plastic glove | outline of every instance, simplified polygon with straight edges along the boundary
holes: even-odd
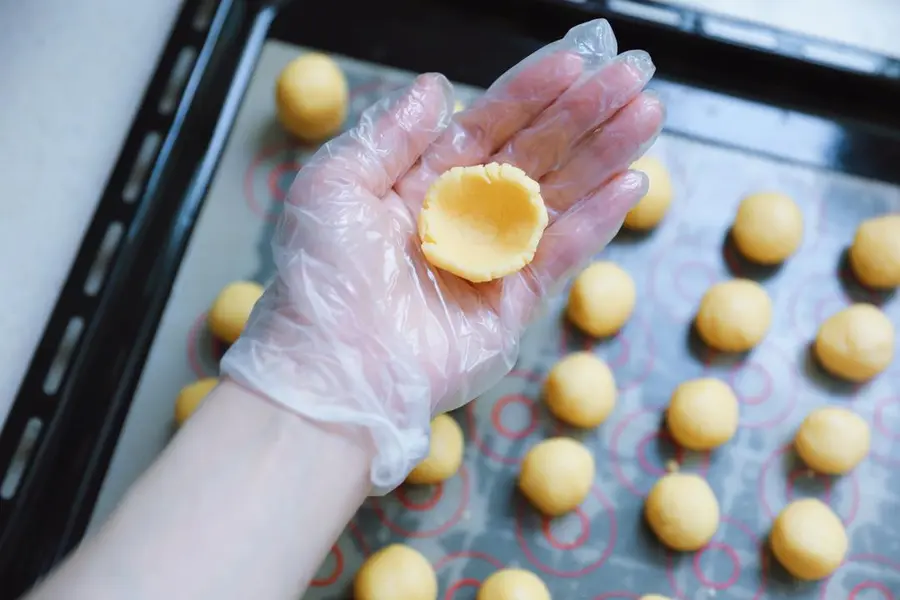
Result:
[[[561,40],[540,50],[506,73],[470,108],[453,116],[452,86],[440,75],[421,75],[406,93],[382,101],[365,112],[356,128],[323,146],[298,175],[289,193],[272,245],[277,276],[255,308],[241,338],[225,353],[221,373],[313,421],[359,426],[371,436],[373,451],[371,482],[382,492],[397,486],[427,453],[431,415],[454,409],[483,393],[510,371],[516,361],[520,335],[545,298],[571,271],[604,247],[620,227],[627,211],[647,191],[644,175],[626,170],[658,134],[664,115],[660,101],[641,91],[655,70],[646,52],[619,54],[609,23],[599,20],[575,27]],[[476,285],[430,266],[421,253],[415,222],[427,187],[450,167],[481,164],[493,161],[515,164],[539,181],[551,218],[533,262],[520,272],[490,283]]]

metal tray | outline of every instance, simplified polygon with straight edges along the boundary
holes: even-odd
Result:
[[[681,201],[667,224],[650,238],[615,242],[607,254],[628,266],[648,299],[621,337],[596,347],[614,364],[623,393],[616,415],[589,440],[599,454],[598,502],[585,507],[593,532],[586,548],[553,553],[527,510],[509,499],[517,458],[527,445],[555,426],[540,415],[536,421],[490,427],[490,418],[508,405],[536,406],[541,372],[567,347],[588,343],[549,319],[540,341],[527,344],[519,372],[461,414],[470,443],[464,474],[437,501],[403,493],[365,506],[333,556],[348,573],[365,552],[415,525],[413,536],[441,568],[443,590],[485,573],[491,563],[516,561],[540,571],[567,598],[618,590],[641,592],[646,583],[667,591],[666,558],[641,532],[638,497],[655,471],[650,461],[672,449],[652,436],[655,417],[676,380],[707,371],[731,377],[745,402],[745,431],[730,451],[717,453],[708,468],[733,524],[724,526],[722,543],[737,544],[743,570],[729,595],[753,597],[765,571],[767,598],[788,589],[754,557],[771,511],[783,500],[780,451],[805,407],[847,392],[873,420],[885,417],[889,389],[835,390],[807,373],[801,350],[820,311],[863,293],[834,272],[855,220],[897,206],[896,188],[839,173],[897,184],[900,153],[895,64],[886,58],[875,71],[825,65],[710,38],[701,31],[702,15],[680,10],[676,26],[608,13],[623,48],[642,46],[652,51],[661,71],[654,85],[670,106],[667,134],[657,147],[675,173]],[[411,71],[438,70],[463,83],[482,87],[527,53],[607,6],[534,2],[526,12],[503,1],[475,8],[470,2],[349,6],[341,22],[325,28],[330,11],[318,5],[257,6],[235,0],[218,4],[206,19],[196,16],[203,7],[187,3],[85,241],[0,440],[0,462],[6,474],[0,490],[0,575],[11,598],[78,542],[96,507],[100,515],[167,439],[171,407],[140,401],[152,379],[156,398],[170,396],[196,371],[214,370],[215,352],[202,328],[190,328],[222,283],[266,272],[264,235],[273,194],[304,154],[264,126],[249,138],[239,135],[245,114],[271,119],[271,106],[260,100],[275,73],[256,88],[277,39]],[[739,195],[764,185],[789,190],[803,203],[811,228],[805,251],[776,275],[762,273],[785,319],[763,349],[741,365],[722,365],[717,357],[691,355],[683,322],[710,277],[725,277],[728,267],[719,246]],[[859,481],[871,488],[853,517],[854,558],[882,567],[874,570],[890,590],[900,584],[889,575],[892,531],[871,525],[898,500],[881,469],[892,462],[890,434],[876,428],[876,456],[854,477],[835,484],[834,499],[845,512]],[[207,275],[190,291],[183,283],[201,244],[215,244],[223,208],[260,213],[242,234],[245,244],[229,270],[205,268]],[[87,291],[84,283],[112,222],[122,230],[103,277]],[[356,78],[383,82],[358,96],[357,109],[404,74],[359,64]],[[175,99],[160,104],[184,48],[193,49],[193,66]],[[129,181],[132,166],[150,132],[160,136],[146,176]],[[692,592],[691,567],[672,561],[672,580],[680,596]],[[730,569],[725,550],[696,564],[703,577]],[[165,346],[175,374],[163,382],[150,376]],[[336,576],[312,597],[342,597],[344,579]],[[752,386],[769,382],[783,400],[763,403]],[[434,540],[421,535],[455,514],[457,525]],[[399,506],[419,502],[434,509],[417,516]],[[851,590],[854,573],[838,574],[835,585]],[[60,343],[72,326],[81,323],[75,343]],[[561,576],[594,564],[583,580]],[[686,467],[706,468],[703,457],[687,457]],[[71,348],[61,368],[55,359],[59,346]],[[491,511],[494,546],[487,537],[486,505]],[[577,518],[552,525],[565,536]],[[438,506],[468,497],[468,508]],[[134,435],[138,415],[153,419]],[[503,440],[504,427],[512,431],[513,442]],[[762,471],[762,484],[747,483]],[[237,172],[244,180],[224,184]],[[769,431],[753,428],[772,421]],[[129,424],[116,448],[127,415]]]

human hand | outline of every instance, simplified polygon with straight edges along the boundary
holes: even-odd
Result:
[[[627,211],[647,191],[644,175],[626,170],[660,132],[664,110],[658,99],[642,91],[655,70],[646,52],[618,53],[614,36],[606,21],[593,21],[574,28],[563,39],[540,50],[506,73],[470,108],[453,116],[452,87],[441,75],[422,75],[401,96],[385,99],[366,111],[357,127],[323,146],[300,172],[289,193],[272,245],[277,275],[254,310],[242,336],[222,358],[222,374],[314,421],[360,426],[370,434],[374,451],[371,482],[382,490],[396,486],[427,453],[430,417],[465,404],[499,381],[516,363],[520,335],[542,301],[576,268],[605,246],[621,225]],[[423,257],[415,224],[427,188],[446,169],[489,162],[513,163],[539,182],[551,218],[532,263],[517,273],[487,284],[473,284],[431,266]]]

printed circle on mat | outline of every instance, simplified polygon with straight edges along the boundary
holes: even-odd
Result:
[[[650,270],[650,295],[655,305],[663,310],[672,320],[681,323],[692,319],[703,295],[710,286],[729,277],[721,259],[720,240],[704,231],[693,234],[682,234],[678,236],[651,259]]]
[[[243,185],[244,197],[249,209],[257,216],[265,221],[275,222],[278,218],[289,189],[301,166],[300,161],[302,147],[288,141],[282,141],[263,148],[256,154],[245,172]]]
[[[194,322],[188,332],[186,347],[188,364],[198,379],[219,376],[219,363],[226,350],[227,346],[219,340],[212,334],[207,326],[207,316],[204,312]]]
[[[612,554],[617,539],[617,526],[614,505],[595,485],[586,499],[578,509],[555,519],[550,519],[535,510],[523,499],[517,500],[515,510],[515,534],[520,547],[530,563],[539,570],[547,574],[565,578],[574,578],[583,576],[602,566]]]
[[[850,301],[842,291],[838,278],[832,273],[819,273],[807,277],[800,281],[793,289],[789,298],[788,311],[791,326],[797,336],[803,340],[812,340],[818,331],[819,327],[827,318],[850,305]]]
[[[893,467],[900,466],[900,396],[890,396],[878,400],[874,405],[872,421],[873,425],[872,430],[870,455],[878,462]]]
[[[765,343],[748,359],[734,364],[726,379],[740,402],[740,428],[761,429],[770,428],[785,421],[795,408],[800,392],[799,388],[800,377],[794,361],[773,344]]]
[[[331,549],[310,583],[311,588],[317,588],[322,591],[334,591],[343,590],[352,579],[352,575],[363,562],[369,553],[366,545],[360,534],[355,522],[351,522],[335,544]]]
[[[874,554],[859,554],[848,557],[836,571],[821,585],[818,598],[824,600],[841,597],[850,600],[895,600],[900,598],[900,564],[897,560]]]
[[[859,506],[859,485],[855,471],[838,478],[816,473],[809,469],[794,455],[791,445],[786,445],[773,453],[765,460],[760,469],[758,488],[758,495],[767,516],[773,520],[790,501],[803,497],[816,497],[828,504],[841,519],[845,527],[849,527],[856,517]]]
[[[372,497],[367,503],[382,524],[394,533],[411,538],[429,538],[439,536],[454,527],[461,519],[469,504],[471,484],[469,471],[464,463],[455,476],[436,486],[417,486],[424,488],[434,488],[411,491],[406,485],[384,498]]]
[[[582,333],[574,326],[567,322],[562,323],[562,329],[560,335],[560,355],[564,356],[572,352],[583,350],[592,352],[604,360],[614,373],[617,390],[623,392],[635,388],[647,380],[653,370],[655,361],[655,346],[651,322],[645,311],[636,311],[616,335],[603,339],[593,338]]]
[[[529,448],[554,431],[554,422],[548,418],[542,418],[543,410],[539,396],[542,377],[532,371],[515,369],[503,380],[509,384],[510,393],[496,397],[492,394],[475,400],[465,407],[466,438],[472,442],[482,455],[495,462],[505,465],[518,465]],[[528,395],[523,392],[527,389],[535,391]]]
[[[434,568],[445,592],[442,600],[450,600],[474,597],[474,592],[461,593],[461,589],[470,588],[476,591],[483,581],[493,573],[504,566],[502,561],[487,553],[479,551],[461,551],[447,554],[434,563]]]
[[[709,544],[697,552],[687,555],[668,552],[666,560],[666,573],[668,581],[678,598],[692,598],[710,590],[727,591],[727,598],[764,598],[767,573],[760,541],[747,525],[727,515],[722,515],[718,530]]]
[[[611,461],[614,475],[619,482],[634,495],[644,498],[658,478],[667,473],[666,464],[674,459],[679,465],[679,470],[685,472],[694,472],[705,476],[710,464],[710,453],[688,451],[678,446],[663,425],[663,410],[640,409],[625,416],[615,425],[610,439]]]

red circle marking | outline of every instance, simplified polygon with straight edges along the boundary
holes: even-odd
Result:
[[[289,190],[283,190],[280,183],[280,178],[288,173],[292,173],[296,175],[300,168],[300,164],[294,160],[289,160],[275,165],[271,170],[267,178],[267,185],[271,199],[278,203],[283,203]]]
[[[590,535],[590,520],[579,506],[574,512],[579,521],[579,526],[580,532],[577,538],[571,542],[564,542],[557,539],[553,533],[553,524],[557,520],[544,516],[542,518],[542,531],[545,537],[553,548],[563,551],[576,549],[582,546],[588,539]]]
[[[520,547],[528,560],[537,568],[543,572],[555,576],[565,578],[578,578],[596,570],[606,562],[612,554],[617,538],[617,524],[613,505],[603,494],[596,485],[592,490],[592,494],[603,505],[605,513],[609,520],[610,532],[606,547],[598,559],[586,564],[577,569],[567,570],[554,567],[542,562],[532,551],[525,536],[522,524],[522,512],[525,502],[516,502],[515,534]]]
[[[358,525],[352,520],[348,525],[348,529],[350,534],[355,540],[359,547],[364,557],[368,557],[370,554],[370,549],[363,536]]]
[[[343,555],[339,547],[335,545],[331,549],[329,554],[335,556],[335,566],[331,573],[327,576],[319,579],[313,579],[310,584],[313,587],[322,587],[330,585],[336,582],[342,573],[344,568],[344,560]]]
[[[407,509],[417,511],[424,511],[432,509],[441,499],[443,495],[443,482],[428,486],[420,486],[422,485],[412,486],[404,485],[397,488],[394,494],[398,501]],[[428,498],[423,501],[416,502],[410,499],[407,495],[407,490],[410,486],[419,489],[430,488],[431,494]]]
[[[481,584],[480,580],[472,578],[466,578],[457,581],[449,586],[444,596],[444,600],[450,600],[455,596],[456,592],[465,587],[470,587],[479,588]]]
[[[443,534],[459,522],[469,502],[470,486],[468,472],[463,464],[458,473],[462,485],[462,489],[459,495],[459,505],[455,511],[444,524],[429,530],[409,530],[390,520],[385,513],[378,498],[371,498],[371,506],[380,522],[394,533],[412,538],[421,538],[436,537]]]
[[[854,563],[870,562],[882,567],[886,567],[892,570],[896,576],[900,576],[900,563],[899,563],[880,555],[870,554],[862,554],[847,557],[839,568],[842,569]],[[879,591],[887,598],[893,600],[892,592],[883,583],[866,581],[859,584],[852,589],[850,594],[847,600],[853,600],[858,593],[867,589],[873,589]],[[819,600],[828,600],[828,588],[831,582],[835,580],[836,573],[833,573],[820,588]]]
[[[768,516],[774,519],[777,512],[769,502],[766,492],[766,475],[776,461],[791,449],[791,445],[786,445],[772,454],[765,460],[760,468],[760,476],[758,482],[757,494],[764,509]],[[850,506],[847,516],[841,520],[846,527],[852,523],[857,515],[860,501],[859,486],[855,470],[842,478],[850,487]],[[784,496],[789,501],[792,488],[791,479],[792,472],[786,484]]]
[[[641,439],[636,446],[636,456],[639,463],[644,471],[651,475],[658,476],[663,476],[668,473],[666,470],[651,463],[646,454],[646,447],[651,441],[655,439],[666,442],[673,447],[676,462],[682,463],[684,453],[684,449],[675,443],[668,431],[664,430],[650,432]]]
[[[645,496],[646,492],[642,492],[625,474],[621,462],[627,458],[621,455],[618,448],[621,436],[631,423],[644,414],[658,414],[650,409],[640,409],[623,418],[616,426],[612,433],[610,444],[610,448],[612,452],[612,464],[614,476],[625,488],[635,495],[641,497]],[[663,437],[668,437],[668,432],[657,428],[640,439],[636,447],[636,454],[635,458],[642,470],[652,475],[656,475],[657,469],[650,464],[647,458],[643,457],[642,448],[651,439],[658,436]],[[709,469],[711,452],[696,453],[701,456],[701,463],[697,472],[705,477]],[[685,455],[684,451],[676,445],[676,459],[681,463]],[[653,422],[659,422],[658,418]]]
[[[891,591],[882,583],[871,581],[865,581],[854,586],[849,593],[848,600],[856,600],[858,594],[866,590],[874,590],[878,591],[884,600],[894,600],[894,597]]]
[[[751,361],[742,366],[739,363],[729,374],[729,382],[733,390],[737,388],[738,377],[752,370],[758,373],[764,383],[762,391],[755,395],[740,394],[739,398],[740,402],[744,404],[753,405],[761,404],[770,398],[773,391],[774,385],[772,377],[766,369],[757,363]]]
[[[255,156],[245,172],[243,180],[243,188],[245,200],[251,211],[260,218],[266,221],[273,222],[277,220],[278,216],[269,212],[257,196],[254,184],[257,170],[267,161],[283,152],[292,153],[295,149],[295,145],[288,141],[282,141],[264,148]],[[299,170],[301,164],[292,157],[277,163],[275,169],[281,168],[285,163],[294,166]],[[271,186],[270,177],[266,176],[266,187],[271,195]]]
[[[741,572],[741,566],[739,557],[733,548],[726,543],[718,542],[710,542],[709,544],[694,555],[693,566],[694,573],[697,578],[704,586],[718,590],[724,590],[734,585],[739,579]],[[718,550],[724,552],[730,561],[732,566],[732,570],[728,579],[723,582],[713,581],[706,577],[701,567],[701,562],[702,558],[707,552],[713,550]]]
[[[452,561],[458,559],[475,559],[484,561],[498,569],[503,568],[503,563],[491,555],[483,552],[475,551],[459,551],[446,554],[437,561],[433,566],[435,571],[439,571]]]
[[[751,359],[745,363],[735,365],[728,374],[728,381],[742,405],[753,406],[759,406],[772,399],[776,388],[775,378],[766,367]],[[756,422],[748,421],[748,411],[742,411],[740,418],[740,427],[751,429],[762,429],[769,428],[782,422],[789,416],[796,406],[799,396],[800,377],[796,365],[775,346],[768,345],[761,354],[778,354],[775,360],[783,369],[787,369],[787,380],[782,382],[783,386],[790,389],[781,390],[777,397],[784,397],[783,408],[778,413],[764,420]],[[764,374],[765,380],[763,392],[749,397],[740,391],[738,384],[738,377],[752,368]]]
[[[900,404],[900,398],[896,397],[889,397],[879,401],[876,405],[874,413],[874,425],[882,434],[892,440],[900,440],[900,433],[887,426],[883,413],[885,408],[891,405]]]
[[[740,558],[732,546],[726,543],[713,541],[706,545],[701,551],[694,555],[692,570],[697,579],[702,585],[719,590],[725,589],[734,585],[740,577],[742,569]],[[721,582],[711,581],[703,575],[699,565],[702,554],[708,549],[725,551],[733,565],[732,573],[727,581]],[[746,536],[753,548],[753,553],[757,558],[760,570],[759,577],[759,584],[753,597],[754,600],[764,597],[768,574],[767,564],[763,557],[759,540],[752,530],[744,523],[723,514],[721,518],[722,523],[732,526]],[[666,577],[677,598],[686,598],[686,591],[680,588],[675,576],[674,552],[666,552]]]
[[[785,491],[786,500],[790,501],[794,499],[794,484],[796,479],[802,476],[815,479],[823,482],[824,491],[822,500],[829,505],[831,501],[833,487],[831,478],[824,474],[816,473],[804,468],[799,468],[790,472],[787,477]],[[808,476],[812,473],[811,477]]]
[[[527,437],[533,433],[538,425],[537,404],[533,402],[527,397],[521,394],[510,394],[500,398],[493,406],[491,412],[491,421],[496,431],[505,438],[513,440],[519,440]],[[529,410],[529,423],[525,428],[517,431],[510,429],[503,425],[502,420],[502,413],[504,408],[511,404],[518,404],[523,405]]]
[[[186,348],[188,363],[191,369],[198,378],[214,377],[218,375],[218,368],[209,369],[204,364],[203,355],[206,351],[218,366],[218,360],[225,353],[226,345],[209,333],[210,347],[205,349],[200,348],[199,343],[202,333],[206,330],[207,314],[203,312],[194,322],[188,332]]]
[[[695,305],[702,295],[702,291],[722,278],[713,264],[704,263],[702,267],[709,284],[698,289],[699,293],[693,294],[684,289],[682,270],[701,267],[693,257],[699,255],[709,255],[709,244],[698,243],[698,240],[690,236],[683,235],[677,237],[651,258],[650,267],[649,294],[656,305],[660,306],[669,317],[681,323],[689,312],[695,309]],[[664,261],[672,257],[676,249],[695,248],[696,252],[672,268],[664,268]],[[673,297],[680,302],[680,306],[673,306],[671,301]],[[676,255],[675,261],[680,260]]]
[[[712,286],[717,280],[715,272],[711,265],[695,260],[690,260],[679,265],[673,276],[673,287],[675,291],[681,295],[682,299],[692,302],[697,302],[696,294],[691,293],[691,288],[697,287],[682,283],[687,273],[692,270],[701,272],[705,280],[704,284],[700,289],[704,290]]]
[[[834,282],[831,274],[816,273],[805,278],[796,288],[796,292],[789,300],[788,312],[791,326],[797,334],[805,338],[815,334],[815,329],[824,319],[820,314],[829,303],[837,303],[841,309],[848,304],[845,298],[838,292],[833,289]],[[815,320],[816,325],[806,328],[807,320],[802,313],[810,300],[809,290],[828,290],[828,295],[817,299],[812,306],[812,313],[810,317]]]

